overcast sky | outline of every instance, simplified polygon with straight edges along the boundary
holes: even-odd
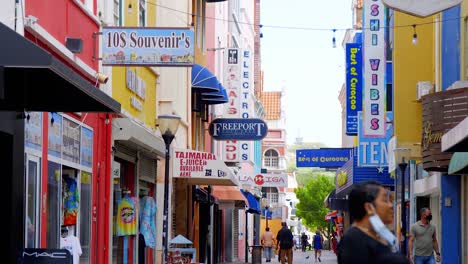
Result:
[[[262,54],[262,66],[265,76],[264,90],[269,91],[279,91],[284,85],[286,92],[286,118],[288,144],[292,144],[298,135],[302,136],[305,142],[321,142],[330,147],[341,147],[341,108],[338,100],[338,96],[345,77],[345,65],[344,51],[341,44],[345,31],[335,31],[337,48],[332,48],[333,28],[349,28],[352,24],[351,0],[331,0],[323,1],[301,0],[261,0],[261,20],[263,37],[261,42]],[[281,29],[268,26],[284,26],[327,29],[322,31],[308,30]]]

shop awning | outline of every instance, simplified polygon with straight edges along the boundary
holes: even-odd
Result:
[[[51,54],[17,33],[0,22],[0,33],[2,44],[0,48],[0,110],[17,111],[74,112],[111,112],[120,113],[120,104],[69,67],[60,61]]]
[[[125,145],[128,143],[130,143],[136,147],[145,151],[150,155],[153,154],[156,156],[165,157],[165,144],[162,139],[158,138],[140,125],[134,122],[128,118],[114,118],[113,121],[112,132],[113,140],[122,141],[121,143]]]
[[[461,152],[468,151],[468,116],[465,119],[442,136],[441,145],[442,151],[447,152]]]
[[[223,88],[220,84],[220,91],[216,93],[212,93],[207,96],[206,94],[202,94],[202,98],[201,100],[206,104],[220,104],[227,103],[229,100],[227,93],[227,92],[224,87]]]
[[[192,89],[199,92],[219,92],[219,87],[218,89],[219,82],[215,75],[211,72],[204,66],[198,64],[194,64],[192,67],[191,76],[191,81]]]
[[[448,173],[449,174],[455,175],[460,174],[468,174],[468,152],[455,152],[452,157],[449,164]]]
[[[234,203],[236,207],[240,207],[245,205],[249,203],[248,202],[237,187],[233,186],[212,186],[212,193],[215,198],[220,202],[230,202],[230,201],[234,202]]]
[[[243,195],[244,195],[248,202],[248,208],[247,212],[250,213],[256,214],[260,214],[261,210],[259,201],[256,199],[254,195],[249,192],[242,190],[241,191]]]

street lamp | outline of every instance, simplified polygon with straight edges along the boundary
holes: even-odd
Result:
[[[161,133],[166,146],[165,165],[164,197],[163,218],[163,263],[167,263],[168,251],[168,219],[169,185],[169,177],[170,145],[175,136],[179,126],[181,118],[175,115],[160,115],[157,119],[157,125]]]
[[[406,233],[406,214],[405,191],[405,173],[409,159],[410,155],[411,149],[407,148],[395,148],[394,151],[395,157],[395,161],[398,162],[398,166],[400,171],[401,189],[401,230],[402,240],[401,249],[401,253],[406,256],[407,251],[406,244],[407,246]]]

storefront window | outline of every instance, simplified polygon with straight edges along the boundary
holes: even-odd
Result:
[[[46,229],[47,227],[47,248],[58,248],[60,243],[59,239],[60,233],[60,200],[61,188],[60,184],[61,174],[61,165],[53,162],[48,161],[48,171],[47,204],[48,211],[47,218]]]
[[[90,249],[91,219],[92,197],[92,173],[81,171],[80,188],[80,216],[79,220],[80,224],[80,242],[82,249],[83,253],[80,259],[80,263],[90,263]]]
[[[26,247],[33,248],[38,246],[38,226],[39,222],[38,215],[38,197],[41,197],[38,195],[39,181],[39,158],[29,156],[27,160],[27,196],[26,215],[27,213],[26,226],[25,224],[26,230],[25,234],[26,236]]]

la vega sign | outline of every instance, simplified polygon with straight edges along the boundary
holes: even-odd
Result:
[[[249,185],[259,187],[287,187],[287,174],[256,174],[254,175],[250,174],[242,175],[242,173],[239,177],[239,183],[242,185]]]
[[[213,139],[218,140],[261,140],[267,135],[268,129],[267,125],[264,121],[260,119],[248,118],[220,118],[212,121],[209,127],[209,132]]]

